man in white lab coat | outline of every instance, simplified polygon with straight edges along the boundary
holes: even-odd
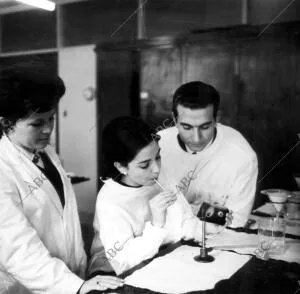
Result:
[[[159,132],[162,164],[162,168],[160,176],[160,181],[165,184],[172,180],[179,191],[183,193],[193,209],[194,213],[198,214],[202,203],[206,202],[214,205],[225,206],[232,211],[233,217],[231,226],[236,227],[244,226],[250,214],[255,195],[258,170],[258,165],[256,153],[241,133],[234,129],[218,122],[220,98],[219,94],[214,87],[199,81],[193,81],[182,85],[175,92],[173,98],[173,111],[174,121],[176,126],[165,129]]]
[[[64,84],[60,78],[25,72],[8,71],[0,74],[0,222],[0,293],[71,293],[87,293],[91,290],[96,289],[101,291],[122,285],[122,281],[114,277],[105,277],[97,276],[85,282],[86,260],[86,255],[84,250],[76,201],[72,186],[55,152],[48,144],[53,128],[55,109],[65,90]]]

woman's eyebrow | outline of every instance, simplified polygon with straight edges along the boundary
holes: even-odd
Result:
[[[144,160],[140,162],[137,163],[140,164],[141,164],[149,162],[151,159],[148,159]]]
[[[43,119],[39,118],[33,118],[31,119],[30,119],[29,123],[38,122],[43,121]]]

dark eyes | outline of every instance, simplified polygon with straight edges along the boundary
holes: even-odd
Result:
[[[183,126],[183,129],[186,130],[191,130],[192,128],[188,126]]]
[[[149,168],[150,164],[150,162],[148,162],[144,164],[139,166],[141,169],[145,169]],[[161,156],[159,155],[157,155],[155,159],[156,161],[160,161],[161,160]]]
[[[209,125],[205,125],[198,127],[202,130],[206,130],[210,128],[211,124],[207,124]],[[186,130],[190,130],[193,128],[189,126],[183,126],[183,129]]]
[[[149,163],[144,164],[146,165],[140,166],[140,168],[145,169],[147,169],[149,167]]]
[[[40,127],[46,122],[42,121],[39,121],[35,123],[31,123],[31,126],[36,127]],[[52,122],[54,121],[54,116],[53,116],[49,118],[49,121]]]
[[[200,128],[203,130],[209,129],[211,125],[205,125]]]

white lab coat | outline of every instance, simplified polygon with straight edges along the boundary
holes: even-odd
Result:
[[[0,141],[0,293],[38,293],[61,294],[76,293],[82,284],[86,268],[86,255],[84,250],[76,201],[72,186],[63,169],[57,156],[51,147],[47,146],[45,150],[60,174],[64,185],[65,207],[63,208],[56,190],[36,166],[4,135]]]

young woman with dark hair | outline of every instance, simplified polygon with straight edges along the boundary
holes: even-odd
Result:
[[[178,241],[183,238],[201,241],[201,230],[200,221],[193,214],[189,205],[181,194],[174,192],[176,186],[162,187],[156,182],[160,171],[160,150],[157,142],[159,138],[151,128],[140,119],[129,117],[122,117],[114,120],[107,125],[103,133],[103,150],[107,165],[114,169],[118,175],[113,178],[106,180],[98,195],[94,223],[95,236],[92,244],[89,271],[91,275],[101,270],[103,259],[108,258],[113,269],[118,275],[137,265],[143,261],[152,257],[157,253],[161,245]]]

